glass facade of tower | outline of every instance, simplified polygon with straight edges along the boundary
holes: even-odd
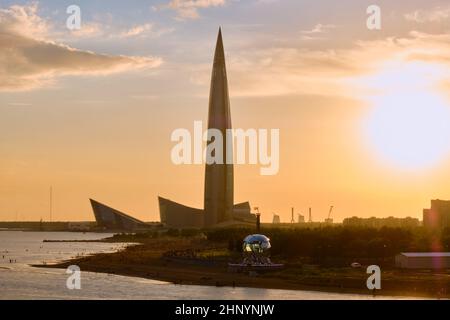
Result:
[[[205,170],[205,189],[204,198],[205,226],[212,226],[232,219],[233,206],[234,200],[234,192],[233,187],[234,183],[233,164],[225,164],[228,157],[232,158],[232,155],[228,155],[227,152],[233,152],[226,149],[228,136],[225,132],[232,128],[227,76],[224,49],[221,31],[219,31],[214,58],[211,82],[208,122],[208,129],[215,129],[220,131],[223,137],[222,144],[222,164],[207,164]]]
[[[221,30],[219,30],[214,57],[214,61],[212,70],[208,117],[208,129],[215,129],[221,132],[223,138],[222,143],[223,164],[207,164],[205,168],[204,203],[204,210],[191,208],[160,197],[159,199],[161,222],[169,227],[183,228],[221,226],[233,224],[252,225],[256,224],[256,216],[251,213],[250,204],[247,202],[234,205],[234,179],[233,164],[226,164],[226,159],[232,159],[234,155],[226,153],[233,151],[227,149],[228,140],[227,130],[232,129],[230,105],[226,67],[224,49]],[[209,140],[208,144],[214,142]]]

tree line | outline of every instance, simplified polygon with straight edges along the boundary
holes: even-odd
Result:
[[[292,259],[293,258],[309,258],[316,262],[334,261],[339,260],[346,263],[355,259],[393,261],[393,257],[402,252],[448,251],[450,243],[450,228],[432,232],[422,227],[408,228],[400,228],[384,227],[380,228],[366,227],[347,227],[343,226],[331,227],[280,229],[273,228],[260,231],[271,239],[271,255],[275,257]],[[226,242],[230,251],[237,252],[242,251],[242,242],[245,236],[254,233],[254,229],[248,228],[237,228],[233,229],[219,229],[206,231],[207,240],[214,242]]]

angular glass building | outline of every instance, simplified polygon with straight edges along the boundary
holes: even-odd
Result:
[[[135,231],[140,229],[144,230],[150,228],[147,224],[124,213],[91,199],[90,200],[91,204],[98,227],[108,230],[118,230]]]

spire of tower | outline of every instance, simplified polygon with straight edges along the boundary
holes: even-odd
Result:
[[[219,30],[216,45],[214,60],[214,64],[225,64],[225,58],[223,41],[222,36],[222,31],[220,27]]]
[[[205,226],[211,226],[226,221],[232,220],[234,200],[234,179],[233,164],[225,163],[229,158],[233,159],[232,154],[233,150],[228,150],[227,146],[233,142],[228,140],[227,130],[232,128],[230,106],[224,49],[221,29],[219,29],[217,40],[212,73],[208,120],[208,129],[213,129],[218,130],[223,134],[222,149],[222,156],[221,163],[206,164],[205,169],[205,194],[204,199],[205,221]]]

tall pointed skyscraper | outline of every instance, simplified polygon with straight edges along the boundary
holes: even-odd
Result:
[[[211,164],[206,164],[205,175],[204,204],[204,210],[188,207],[159,196],[159,202],[161,221],[166,227],[181,228],[195,228],[237,225],[254,225],[257,217],[251,213],[250,202],[241,203],[234,205],[234,183],[233,164],[227,164],[227,159],[233,159],[233,151],[226,148],[227,142],[232,146],[232,141],[228,142],[227,131],[232,128],[225,57],[221,31],[220,28],[216,46],[212,74],[209,105],[208,128],[218,130],[222,133],[223,141],[222,149],[223,163]],[[222,147],[215,142],[216,149]],[[214,142],[209,140],[208,145]],[[218,155],[213,155],[216,160]]]
[[[220,28],[215,51],[211,82],[209,106],[208,129],[216,129],[222,132],[223,140],[223,164],[206,164],[205,175],[204,209],[205,213],[205,226],[211,226],[222,222],[231,220],[233,215],[234,193],[233,183],[234,185],[233,164],[226,164],[226,158],[232,159],[234,155],[226,153],[233,150],[227,150],[227,138],[226,130],[232,128],[227,76],[224,49],[221,30]]]

